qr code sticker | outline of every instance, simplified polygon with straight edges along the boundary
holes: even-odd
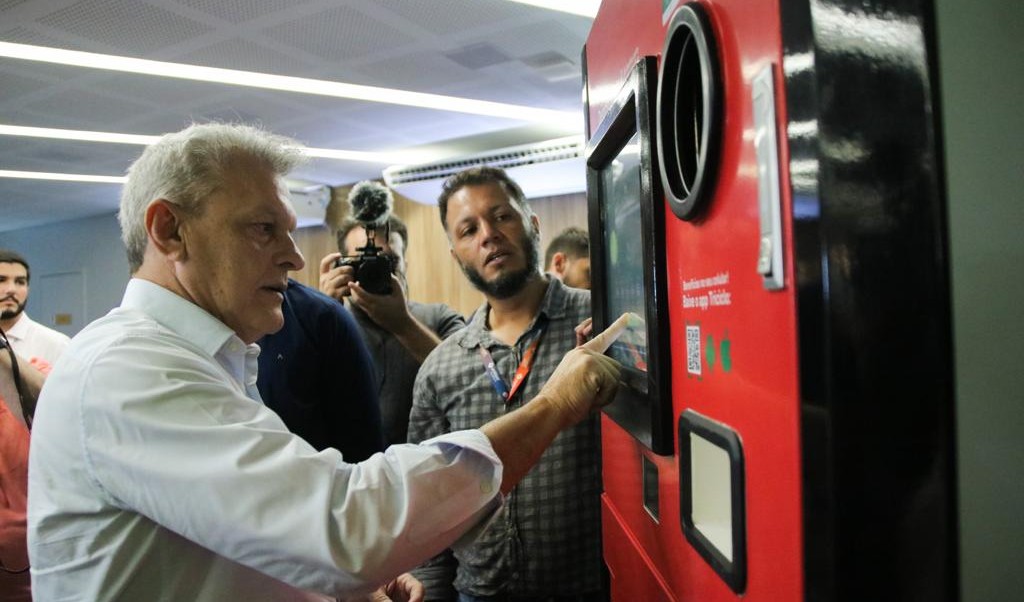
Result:
[[[702,375],[701,356],[701,345],[700,324],[695,325],[686,325],[686,346],[687,368],[688,373],[698,375]]]

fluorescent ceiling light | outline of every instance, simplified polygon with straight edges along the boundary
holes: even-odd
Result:
[[[346,98],[497,117],[531,122],[564,123],[568,120],[582,120],[582,114],[442,95],[413,92],[395,89],[313,79],[133,58],[5,42],[0,42],[0,56],[28,60],[124,72],[159,76],[342,98]]]
[[[595,17],[598,11],[600,4],[600,0],[510,0],[512,1],[537,7],[569,13],[591,18]]]
[[[141,145],[149,145],[159,140],[161,136],[47,128],[20,126],[0,124],[0,135],[20,136],[42,138]],[[442,158],[434,154],[412,151],[388,151],[378,152],[302,147],[303,154],[312,157],[383,164],[406,164],[437,160]]]
[[[18,126],[0,124],[0,135],[7,135],[56,139],[146,145],[153,143],[161,137],[155,136],[88,131]]]
[[[125,182],[127,178],[124,176],[109,176],[78,174],[59,173],[24,171],[0,170],[0,177],[28,179],[35,179],[65,181],[106,183],[115,183],[120,184]]]

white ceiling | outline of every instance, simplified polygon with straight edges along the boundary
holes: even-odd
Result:
[[[194,121],[240,121],[256,123],[315,147],[367,151],[441,149],[453,156],[583,132],[579,57],[591,23],[589,18],[500,0],[0,0],[0,41],[157,60],[363,84],[573,112],[582,116],[578,122],[543,126],[510,119],[74,67],[0,56],[0,124],[151,135],[177,130]],[[120,185],[52,181],[0,178],[0,232],[116,211]],[[121,176],[142,148],[132,145],[54,140],[0,135],[0,169]],[[316,159],[293,175],[305,180],[333,185],[380,177],[384,164]]]

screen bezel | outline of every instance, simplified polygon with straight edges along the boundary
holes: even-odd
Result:
[[[679,451],[678,461],[680,500],[680,524],[687,540],[730,587],[738,595],[745,591],[747,583],[746,511],[745,468],[742,443],[738,434],[727,426],[713,421],[687,408],[680,416],[678,427]],[[730,502],[732,559],[727,558],[697,526],[693,518],[693,495],[690,435],[699,437],[722,450],[728,455],[730,470],[729,476],[731,497]]]
[[[657,61],[654,56],[640,58],[628,75],[619,94],[588,143],[586,152],[588,209],[591,238],[592,308],[595,333],[604,329],[619,316],[609,316],[604,292],[607,282],[605,225],[603,217],[605,200],[601,174],[633,136],[639,134],[640,156],[640,206],[644,272],[643,281],[646,304],[646,323],[648,352],[647,373],[623,366],[622,382],[614,402],[603,409],[608,416],[656,454],[672,456],[674,444],[674,425],[671,419],[669,332],[664,254],[665,208],[656,155],[653,151]]]

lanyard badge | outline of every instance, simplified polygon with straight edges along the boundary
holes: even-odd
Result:
[[[544,332],[544,328],[540,327],[535,337],[525,352],[521,361],[514,374],[511,385],[507,384],[498,372],[493,358],[488,349],[481,343],[479,350],[484,366],[484,370],[491,382],[494,389],[506,404],[510,403],[524,382],[532,367],[540,341]]]

